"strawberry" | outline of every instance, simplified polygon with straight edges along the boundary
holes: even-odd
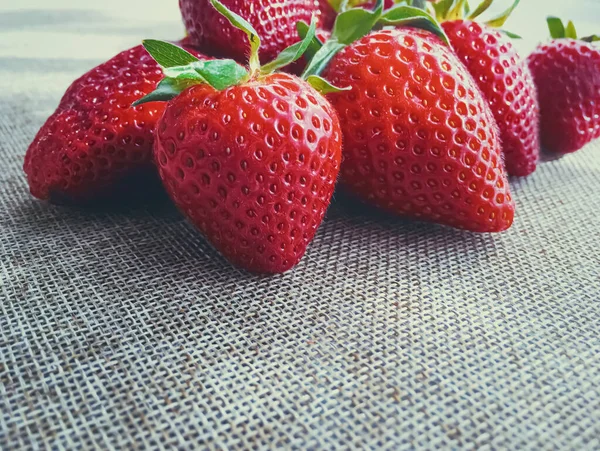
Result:
[[[27,150],[24,167],[32,195],[41,199],[56,201],[89,202],[112,194],[119,183],[126,183],[125,189],[131,189],[131,182],[137,175],[154,174],[152,156],[154,125],[164,110],[164,104],[156,103],[130,108],[131,103],[141,95],[150,93],[162,77],[160,68],[142,46],[137,46],[118,55],[93,69],[78,79],[68,88],[55,112],[44,124]]]
[[[299,21],[310,22],[313,15],[321,15],[318,6],[318,0],[224,0],[225,7],[248,20],[263,39],[264,44],[260,50],[260,58],[262,62],[272,61],[281,51],[299,40],[295,25]],[[191,40],[196,46],[210,54],[232,58],[244,63],[247,56],[247,48],[243,32],[233,26],[213,8],[209,0],[178,0],[183,19]]]
[[[324,216],[332,196],[341,161],[341,132],[339,122],[333,108],[321,94],[306,82],[292,75],[273,72],[301,57],[315,35],[316,22],[312,24],[305,39],[287,49],[271,63],[260,68],[258,62],[259,36],[250,24],[216,0],[210,2],[234,25],[247,33],[251,42],[249,71],[231,60],[189,61],[189,55],[171,44],[154,41],[145,41],[147,49],[165,69],[166,76],[155,92],[140,101],[169,100],[164,115],[158,122],[155,154],[161,179],[173,201],[224,257],[234,264],[249,271],[263,273],[281,273],[295,266],[304,254]],[[325,81],[314,77],[311,82],[327,88]]]
[[[361,38],[368,26],[358,33],[359,39],[334,33],[332,38],[315,55],[304,76],[322,71],[325,78],[336,85],[352,89],[328,95],[339,116],[344,140],[344,159],[341,170],[341,180],[345,188],[363,200],[392,212],[478,232],[497,232],[509,228],[514,218],[514,208],[501,156],[499,133],[490,109],[470,74],[441,38],[444,34],[437,23],[427,13],[411,8],[398,7],[382,15],[381,8],[372,13],[348,11],[339,16],[352,14],[363,21],[393,25],[412,23],[407,19],[411,14],[417,23],[426,22],[435,33],[410,27],[375,31]],[[341,48],[332,58],[328,55]]]
[[[490,106],[500,130],[502,145],[507,172],[511,175],[520,176],[527,176],[535,171],[539,157],[540,148],[539,137],[539,109],[536,90],[526,61],[520,57],[507,34],[494,28],[502,26],[518,2],[517,0],[511,8],[497,17],[483,24],[473,21],[491,5],[493,1],[485,1],[469,15],[467,20],[462,19],[464,2],[458,2],[453,9],[449,8],[450,4],[446,1],[434,6],[444,29],[455,52],[470,72]]]
[[[543,146],[547,151],[562,154],[577,151],[593,140],[600,137],[600,49],[591,43],[600,39],[597,35],[577,40],[577,34],[574,25],[570,21],[566,28],[560,19],[549,17],[548,22],[553,40],[537,47],[529,57],[528,62],[538,89],[541,113],[541,137]]]

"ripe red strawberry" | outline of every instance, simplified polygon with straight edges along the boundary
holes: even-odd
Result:
[[[260,58],[262,62],[268,62],[275,58],[282,50],[300,40],[296,28],[297,21],[311,22],[312,16],[321,14],[318,8],[318,0],[223,0],[224,5],[230,10],[246,19],[257,31],[262,38],[264,43],[260,51]],[[233,26],[213,8],[209,0],[178,0],[184,22],[192,42],[199,48],[211,55],[233,58],[244,63],[248,55],[247,43],[243,32]]]
[[[554,40],[548,43],[538,46],[528,58],[529,65],[538,89],[541,113],[541,134],[543,147],[548,151],[563,154],[577,151],[591,141],[600,137],[600,49],[590,42],[600,39],[595,36],[578,40],[572,22],[566,29],[558,18],[548,18]]]
[[[521,59],[507,35],[490,27],[472,21],[454,20],[442,24],[456,53],[474,78],[489,104],[499,127],[507,172],[511,175],[520,176],[527,176],[535,171],[539,157],[540,148],[539,137],[539,108],[536,91],[532,76],[525,60]]]
[[[344,160],[341,171],[342,181],[347,189],[366,201],[395,213],[407,215],[478,232],[496,232],[509,228],[513,221],[514,209],[502,161],[498,132],[492,113],[471,76],[449,47],[431,32],[410,28],[397,28],[373,32],[341,50],[331,61],[322,74],[337,86],[350,86],[352,90],[329,94],[329,98],[339,114],[344,140]]]
[[[258,45],[256,40],[252,41],[249,72],[230,59],[189,63],[183,71],[180,66],[190,56],[170,44],[150,40],[145,43],[147,49],[165,69],[167,77],[146,100],[167,94],[171,98],[157,126],[155,153],[161,179],[174,202],[211,243],[232,263],[250,271],[264,273],[281,273],[296,265],[305,252],[324,216],[333,193],[341,161],[341,133],[338,119],[331,105],[308,83],[292,75],[271,72],[298,59],[315,36],[315,21],[304,40],[288,49],[269,65],[258,67]],[[233,24],[255,39],[258,35],[251,25],[227,9],[217,0],[210,1]]]
[[[65,93],[56,111],[41,128],[26,153],[24,167],[32,194],[41,199],[60,201],[86,202],[110,195],[119,183],[139,175],[154,172],[152,154],[154,126],[164,109],[164,104],[154,103],[132,108],[131,103],[142,95],[150,93],[162,77],[162,71],[141,45],[120,54],[93,69],[75,81]]]
[[[161,178],[175,203],[225,257],[238,266],[257,272],[274,273],[284,272],[297,264],[321,223],[332,196],[341,158],[341,135],[337,118],[331,106],[309,85],[290,75],[274,74],[241,86],[234,86],[220,92],[207,85],[195,85],[170,102],[159,125],[156,148],[156,154]]]
[[[507,34],[495,28],[502,26],[517,5],[517,0],[511,7],[500,15],[482,24],[473,21],[491,6],[492,1],[484,1],[472,12],[464,11],[465,1],[442,2],[433,6],[447,36],[455,52],[467,68],[483,93],[491,108],[500,131],[506,169],[510,175],[525,176],[535,171],[540,154],[539,131],[539,109],[536,90],[525,60],[520,57]],[[467,20],[461,19],[469,13]]]

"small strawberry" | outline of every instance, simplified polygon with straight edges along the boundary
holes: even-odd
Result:
[[[152,157],[154,127],[164,108],[164,104],[156,103],[130,108],[131,103],[140,96],[151,92],[162,77],[162,71],[142,46],[137,46],[118,55],[93,69],[78,79],[68,88],[55,112],[44,124],[27,150],[24,166],[32,195],[41,199],[55,201],[88,202],[112,194],[119,183],[131,180],[136,176],[155,173]]]
[[[579,150],[591,141],[600,137],[600,49],[592,43],[600,39],[597,35],[579,39],[572,21],[565,27],[560,19],[549,16],[548,23],[553,40],[548,43],[539,45],[528,58],[529,65],[538,89],[541,114],[541,135],[543,147],[550,152],[562,154],[569,153]]]
[[[273,60],[282,50],[300,40],[296,30],[296,22],[301,21],[309,23],[313,15],[319,15],[318,0],[223,0],[224,5],[235,13],[247,19],[263,39],[263,45],[260,50],[260,61],[265,62]],[[247,46],[243,32],[233,26],[213,8],[209,0],[178,0],[183,19],[191,40],[196,46],[211,55],[232,58],[240,62],[245,62],[247,57]]]
[[[157,41],[145,41],[146,48],[164,68],[166,77],[154,92],[140,101],[170,100],[157,126],[155,153],[161,179],[174,202],[211,243],[232,263],[253,272],[282,273],[298,263],[323,219],[333,193],[341,159],[341,133],[338,119],[331,105],[308,83],[292,75],[273,72],[300,58],[315,36],[316,22],[312,24],[304,40],[288,48],[272,62],[260,68],[258,57],[260,38],[250,24],[216,0],[210,2],[236,27],[246,32],[251,42],[249,71],[232,60],[195,61],[190,63],[188,54],[175,46]],[[312,83],[331,89],[321,78],[311,78]]]
[[[321,72],[334,85],[352,87],[347,91],[332,93],[328,96],[339,115],[344,141],[344,159],[341,171],[342,182],[349,191],[368,202],[393,212],[479,232],[497,232],[509,228],[514,218],[514,208],[502,160],[498,131],[491,111],[470,74],[442,39],[445,35],[434,19],[425,12],[411,7],[397,7],[382,13],[381,2],[374,12],[351,10],[342,13],[337,20],[352,23],[353,18],[360,20],[340,34],[336,23],[332,37],[315,55],[303,76]],[[361,37],[377,24],[394,25],[420,24],[435,32],[409,27],[376,31]]]
[[[482,24],[473,21],[490,7],[493,1],[485,0],[463,21],[465,1],[459,0],[454,2],[442,2],[434,6],[439,20],[443,21],[442,25],[455,52],[470,72],[490,106],[500,130],[502,145],[507,172],[511,175],[526,176],[535,171],[539,157],[540,148],[539,137],[539,108],[535,86],[526,61],[520,57],[509,36],[496,28],[502,26],[519,2],[518,0],[504,13]]]

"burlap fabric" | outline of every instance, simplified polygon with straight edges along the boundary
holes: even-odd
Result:
[[[216,254],[168,203],[87,210],[50,206],[29,197],[21,168],[25,149],[72,79],[104,58],[144,36],[168,37],[178,32],[175,9],[169,30],[148,22],[108,19],[96,10],[3,12],[0,86],[0,448],[155,448],[167,446],[225,448],[373,448],[600,449],[600,143],[558,161],[545,162],[531,178],[511,181],[518,206],[517,222],[509,232],[498,235],[478,235],[386,216],[338,199],[301,264],[294,271],[279,277],[256,277],[233,269]],[[70,47],[55,45],[58,40],[71,39]]]

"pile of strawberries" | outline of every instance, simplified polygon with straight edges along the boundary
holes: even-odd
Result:
[[[538,47],[527,59],[520,58],[511,41],[515,36],[499,29],[518,2],[503,14],[486,22],[475,21],[493,2],[485,0],[472,11],[465,0],[426,1],[257,0],[179,0],[188,35],[179,45],[152,40],[120,54],[74,81],[64,95],[55,113],[44,124],[27,151],[24,167],[32,194],[41,199],[82,204],[105,199],[154,180],[157,173],[173,201],[216,249],[237,266],[256,272],[281,273],[297,265],[324,218],[336,185],[362,201],[397,214],[478,232],[500,232],[512,226],[515,210],[507,176],[527,176],[535,171],[542,145],[545,151],[562,154],[576,151],[600,135],[600,50],[592,44],[598,37],[578,39],[572,23],[548,18],[553,40]]]

